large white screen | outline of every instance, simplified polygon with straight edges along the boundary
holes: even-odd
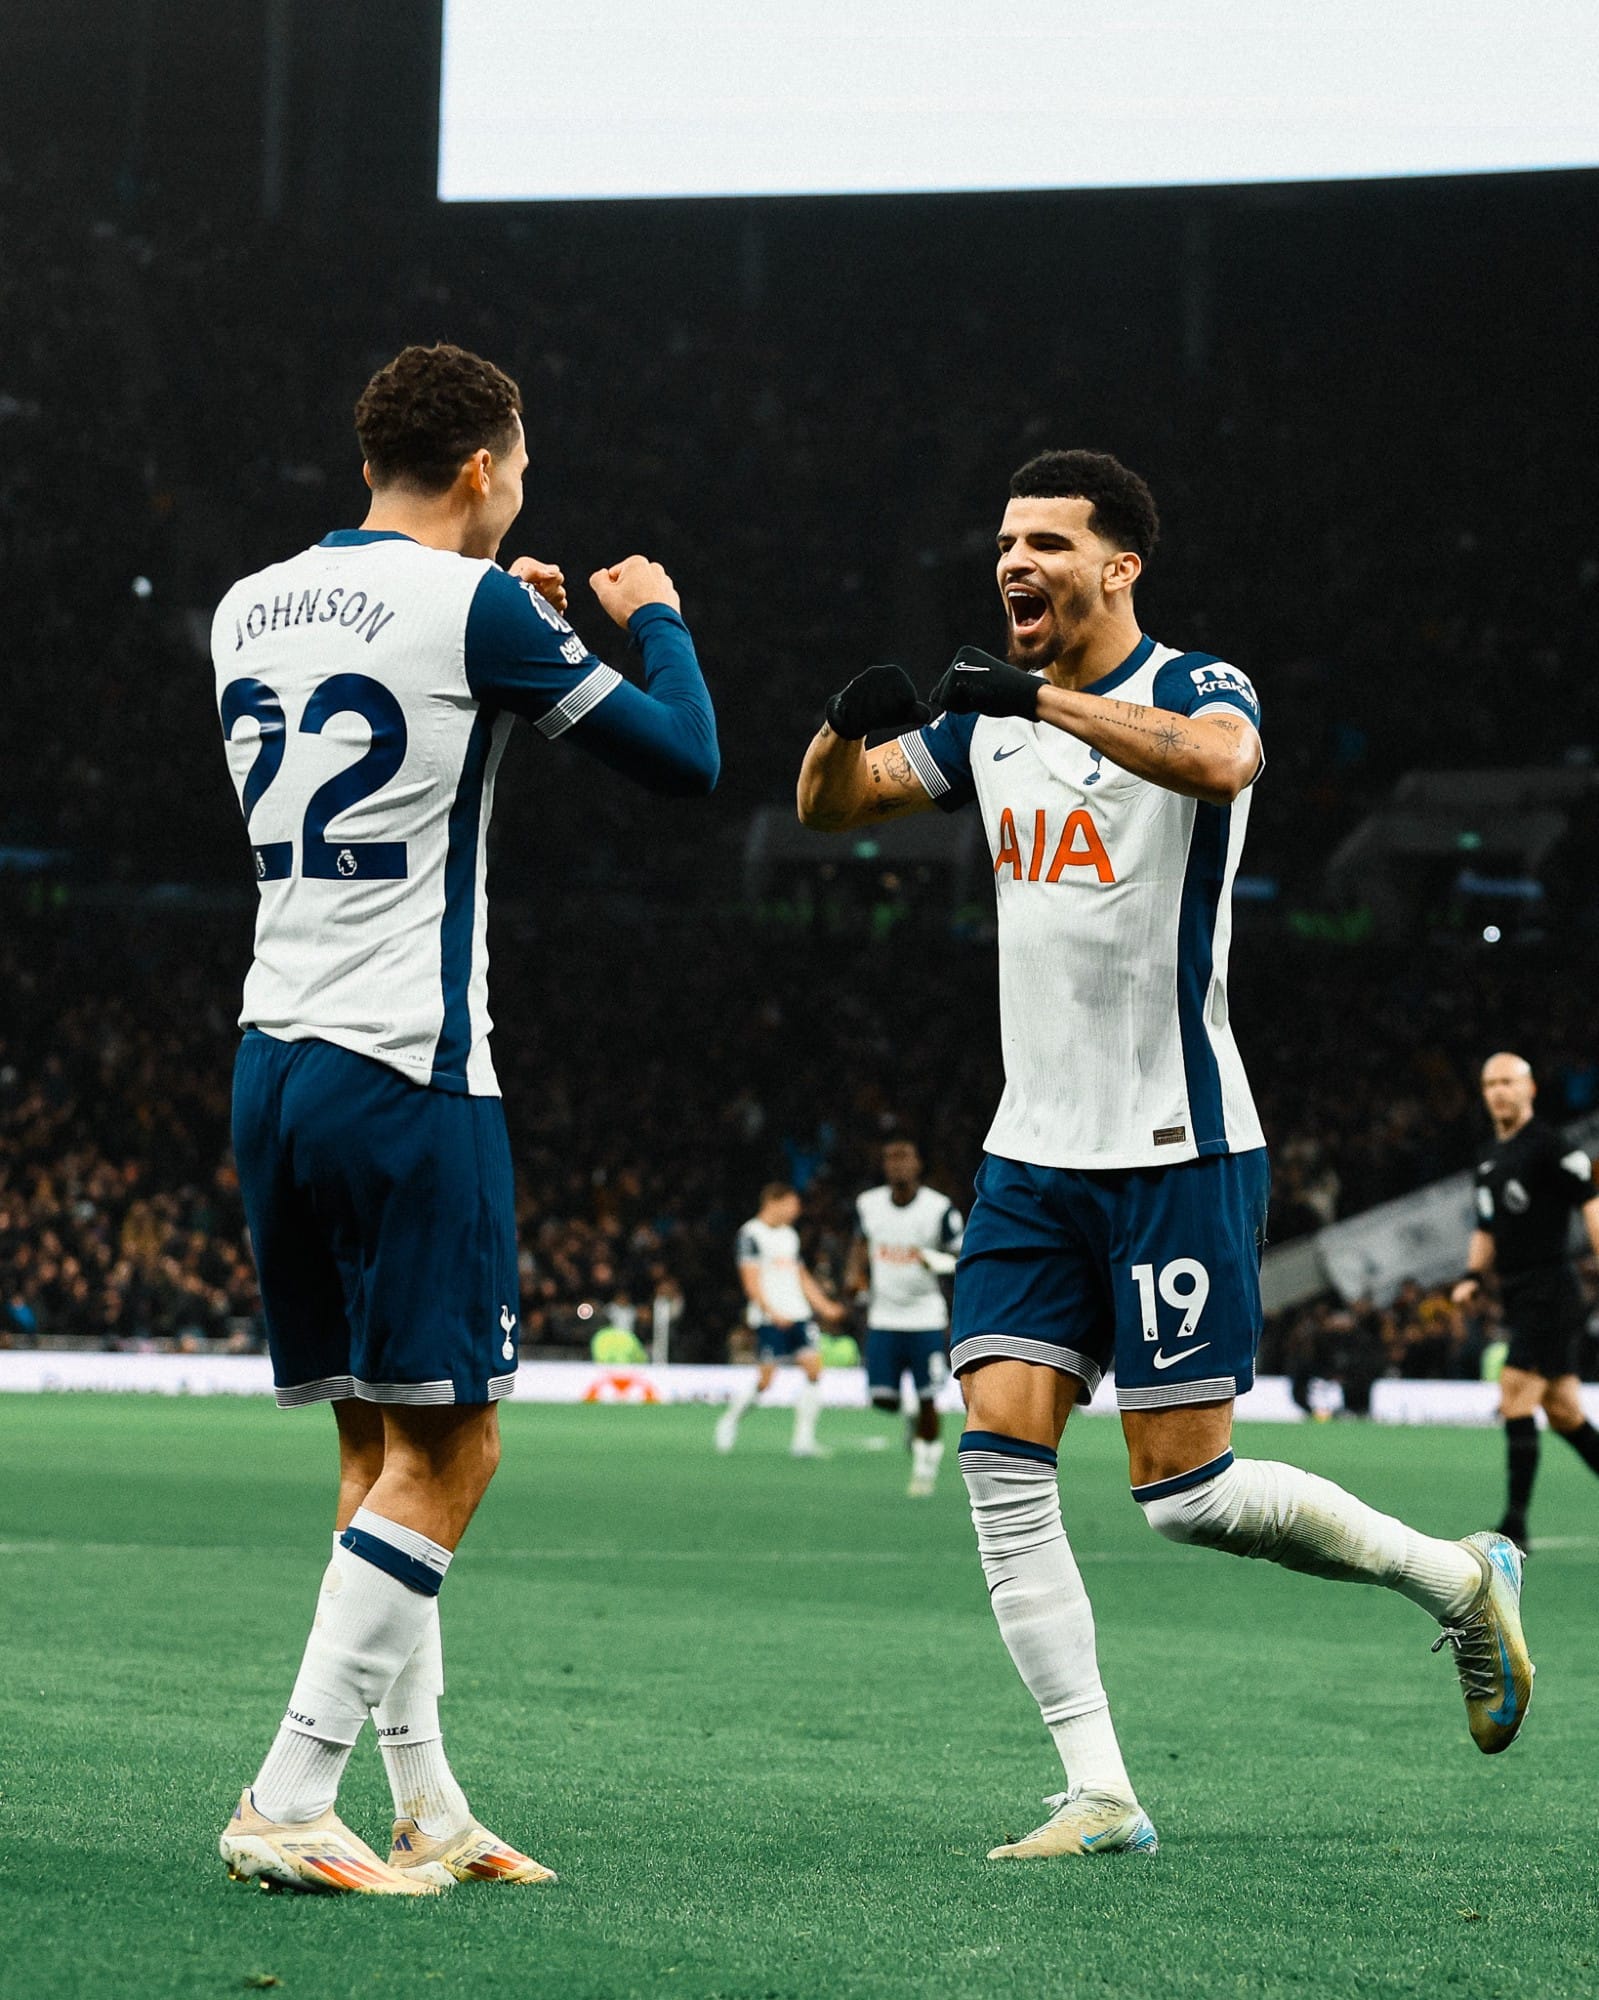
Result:
[[[1110,5],[1054,0],[1017,9],[987,0],[607,0],[597,7],[529,0],[446,0],[439,193],[447,201],[1094,187],[1299,180],[1582,166],[1599,163],[1599,0],[1112,0]]]

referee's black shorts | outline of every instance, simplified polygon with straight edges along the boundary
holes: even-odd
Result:
[[[1568,1264],[1500,1280],[1508,1340],[1505,1365],[1551,1379],[1581,1372],[1586,1334],[1586,1307],[1575,1272]]]

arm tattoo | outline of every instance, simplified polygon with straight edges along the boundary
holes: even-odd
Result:
[[[1166,759],[1191,746],[1191,739],[1179,726],[1177,718],[1148,706],[1111,700],[1106,704],[1112,711],[1118,724],[1130,733],[1150,741],[1156,753]]]
[[[897,741],[885,746],[883,766],[886,775],[895,785],[908,786],[914,782],[915,775],[903,746]]]

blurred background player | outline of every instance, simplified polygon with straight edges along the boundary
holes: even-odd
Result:
[[[949,1316],[941,1280],[954,1273],[963,1220],[949,1198],[922,1183],[922,1159],[914,1142],[900,1137],[882,1146],[884,1184],[864,1191],[856,1201],[857,1234],[850,1254],[849,1289],[867,1292],[866,1371],[872,1407],[889,1413],[900,1410],[902,1377],[909,1376],[918,1403],[911,1434],[912,1474],[908,1490],[912,1498],[932,1495],[943,1451],[936,1398],[948,1375],[947,1339]]]
[[[1157,1837],[1127,1775],[1097,1665],[1092,1610],[1062,1525],[1056,1453],[1070,1413],[1113,1365],[1135,1501],[1160,1535],[1330,1578],[1381,1584],[1422,1605],[1454,1648],[1473,1738],[1486,1753],[1506,1748],[1523,1720],[1532,1680],[1519,1622],[1521,1555],[1504,1537],[1434,1540],[1298,1467],[1234,1457],[1233,1399],[1252,1386],[1262,1317],[1258,1270],[1270,1183],[1263,1134],[1229,1022],[1227,982],[1232,886],[1262,755],[1257,695],[1246,676],[1206,652],[1177,653],[1140,632],[1132,594],[1159,532],[1146,483],[1105,453],[1041,453],[1015,473],[997,539],[996,581],[1007,621],[1007,661],[964,647],[930,698],[939,719],[865,753],[869,731],[921,723],[927,713],[902,669],[872,667],[831,699],[798,779],[802,822],[840,831],[901,812],[980,805],[996,882],[1004,1091],[987,1139],[955,1282],[951,1359],[968,1402],[961,1454],[983,1568],[1001,1633],[1053,1736],[1068,1779],[1043,1825],[989,1858],[1155,1850]]]
[[[1599,1431],[1587,1420],[1580,1399],[1580,1358],[1586,1334],[1586,1306],[1569,1250],[1571,1212],[1580,1210],[1590,1246],[1599,1253],[1599,1197],[1588,1153],[1567,1143],[1557,1128],[1534,1115],[1536,1082],[1525,1058],[1503,1051],[1491,1057],[1481,1073],[1481,1090],[1496,1136],[1489,1156],[1479,1161],[1474,1179],[1478,1223],[1469,1240],[1467,1273],[1452,1291],[1456,1304],[1470,1303],[1491,1271],[1498,1279],[1510,1344],[1498,1382],[1507,1453],[1507,1507],[1499,1532],[1527,1549],[1529,1509],[1540,1456],[1538,1408],[1596,1475],[1599,1471]]]
[[[737,1239],[737,1266],[746,1301],[747,1321],[755,1336],[758,1359],[757,1375],[738,1386],[714,1433],[718,1452],[732,1451],[743,1415],[772,1384],[780,1362],[795,1361],[802,1376],[795,1407],[791,1454],[798,1457],[822,1456],[816,1440],[822,1361],[817,1342],[817,1319],[835,1327],[846,1319],[846,1311],[823,1290],[803,1263],[796,1224],[803,1208],[799,1193],[787,1183],[769,1182],[762,1190],[758,1213],[740,1228]]]
[[[277,1736],[219,1843],[231,1875],[288,1888],[416,1895],[468,1879],[537,1883],[552,1875],[479,1824],[445,1757],[437,1706],[444,1685],[437,1594],[499,1459],[498,1400],[516,1384],[519,1286],[513,1171],[487,1016],[486,848],[496,769],[518,715],[549,739],[566,736],[655,791],[707,793],[719,771],[714,715],[670,577],[638,556],[590,578],[598,602],[642,652],[646,693],[594,656],[565,620],[561,571],[523,557],[507,573],[494,558],[522,503],[527,454],[517,384],[479,356],[442,345],[407,348],[370,380],[355,413],[372,498],[365,522],[233,585],[212,623],[217,702],[259,888],[254,962],[246,981],[232,1103],[235,1149],[281,1407],[332,1402],[340,1449],[335,1541],[299,1673]],[[385,1862],[334,1814],[342,1772],[370,1714],[388,1770],[396,1818]]]

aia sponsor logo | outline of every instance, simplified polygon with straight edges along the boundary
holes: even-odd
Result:
[[[1057,829],[1051,822],[1053,817],[1042,807],[1033,812],[1031,828],[1018,829],[1016,815],[1007,807],[1000,814],[998,847],[993,870],[999,881],[1009,880],[1058,884],[1069,870],[1091,868],[1101,884],[1113,884],[1116,879],[1112,863],[1092,815],[1082,807],[1069,812]]]

